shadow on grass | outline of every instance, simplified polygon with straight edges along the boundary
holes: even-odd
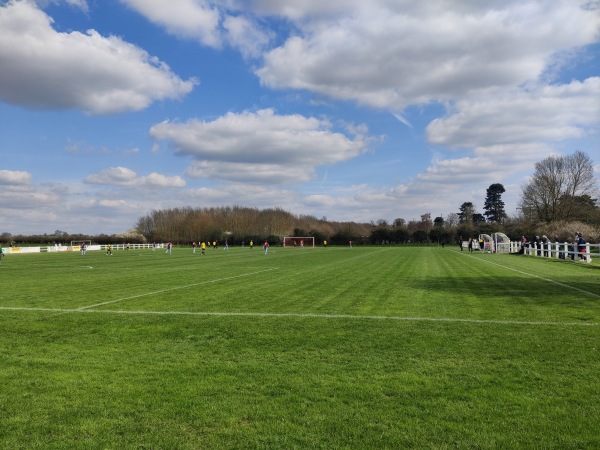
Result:
[[[407,282],[413,290],[425,291],[437,296],[441,294],[447,299],[459,302],[464,301],[480,300],[488,298],[496,300],[502,299],[509,303],[526,303],[567,305],[597,309],[600,314],[600,279],[596,277],[586,277],[582,279],[567,279],[563,278],[554,280],[548,277],[544,279],[536,277],[511,276],[507,275],[481,276],[481,274],[476,274],[472,276],[448,277],[425,277]]]
[[[600,264],[597,264],[598,258],[593,258],[591,263],[583,262],[578,260],[574,260],[570,258],[565,259],[561,259],[546,257],[537,257],[515,253],[510,253],[510,255],[515,257],[527,259],[529,258],[537,261],[554,264],[560,264],[568,266],[576,266],[583,270],[587,270],[596,271],[600,270]]]

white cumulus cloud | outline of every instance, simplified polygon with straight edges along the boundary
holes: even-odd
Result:
[[[458,101],[446,117],[436,119],[427,126],[427,135],[430,142],[455,147],[471,147],[506,144],[518,144],[559,141],[570,138],[575,138],[599,131],[600,117],[600,77],[591,77],[582,82],[578,81],[560,85],[538,85],[528,89],[497,89]]]
[[[375,107],[402,110],[409,105],[456,99],[483,88],[513,86],[539,78],[557,57],[597,41],[600,24],[600,16],[597,10],[583,8],[579,2],[569,0],[533,1],[506,1],[491,7],[485,2],[458,2],[447,0],[428,2],[374,0],[360,6],[351,3],[346,10],[339,10],[337,14],[299,22],[300,33],[290,36],[285,43],[265,54],[263,66],[256,71],[263,84],[270,87],[305,89],[335,98],[353,100]],[[321,11],[313,2],[299,2],[307,9],[294,15],[311,17],[311,12]]]
[[[84,182],[89,184],[128,187],[152,186],[157,187],[182,187],[186,185],[185,180],[178,176],[167,176],[154,172],[146,176],[138,177],[135,171],[124,167],[110,167],[85,177]]]
[[[194,162],[188,171],[189,176],[207,176],[232,180],[293,182],[304,181],[313,177],[316,165],[337,163],[354,157],[366,150],[372,139],[363,135],[346,136],[340,132],[333,131],[328,121],[296,114],[288,115],[278,115],[271,108],[255,112],[229,113],[211,122],[194,119],[184,123],[163,122],[152,127],[150,133],[155,140],[166,140],[172,143],[178,154],[191,156],[199,162]]]
[[[32,179],[32,175],[28,172],[24,171],[20,171],[0,170],[0,185],[29,185]]]
[[[218,27],[220,19],[220,11],[208,1],[198,0],[120,0],[124,3],[154,23],[166,28],[169,33],[182,37],[196,39],[205,45],[217,48],[221,46],[221,39]]]
[[[191,91],[196,83],[194,79],[185,81],[174,74],[168,66],[142,49],[115,36],[104,37],[94,30],[85,32],[57,32],[52,27],[53,20],[31,2],[12,0],[0,9],[0,100],[28,107],[47,109],[60,109],[79,108],[91,114],[104,114],[140,110],[157,100],[180,98]]]

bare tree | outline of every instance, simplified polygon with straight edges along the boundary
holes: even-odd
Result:
[[[430,231],[433,226],[433,222],[431,218],[431,213],[425,213],[420,216],[421,218],[422,229],[426,231]]]
[[[550,222],[557,220],[570,220],[578,196],[591,195],[596,191],[597,185],[593,175],[593,163],[587,154],[577,150],[573,155],[565,156],[551,156],[535,164],[535,171],[530,180],[522,189],[521,210],[528,215],[533,214],[539,221]]]
[[[460,219],[458,214],[456,213],[449,213],[446,217],[445,222],[448,227],[454,227],[458,225],[460,223]]]
[[[597,191],[597,184],[594,175],[593,163],[590,157],[583,152],[579,151],[567,159],[567,169],[569,176],[567,183],[565,195],[562,196],[560,202],[563,212],[565,220],[573,219],[572,215],[578,202],[578,198],[589,196]]]

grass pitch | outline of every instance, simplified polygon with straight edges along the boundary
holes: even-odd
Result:
[[[290,249],[272,248],[266,257],[258,247],[192,253],[190,248],[175,248],[173,255],[147,250],[116,251],[112,257],[100,252],[6,256],[0,270],[0,448],[151,448],[155,449],[308,448],[600,448],[600,266],[520,256],[460,253],[456,248],[392,247]]]

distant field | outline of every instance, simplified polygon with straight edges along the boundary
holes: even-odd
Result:
[[[378,247],[294,249],[272,248],[267,256],[257,248],[208,249],[205,256],[177,247],[172,255],[148,250],[117,251],[112,257],[100,252],[5,256],[0,273],[0,448],[149,448],[155,449],[324,448],[543,448],[580,449],[600,447],[600,265],[509,255],[469,254],[452,247]]]

